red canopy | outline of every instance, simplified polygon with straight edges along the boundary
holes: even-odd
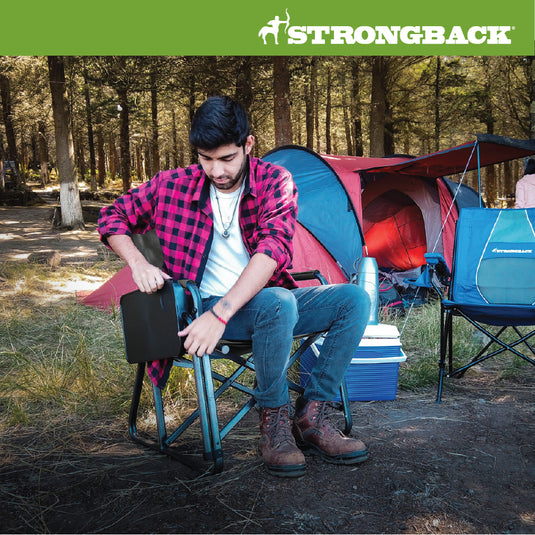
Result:
[[[384,173],[396,173],[402,175],[409,175],[436,178],[482,167],[535,154],[535,140],[520,140],[507,137],[489,134],[478,134],[475,141],[392,165],[374,167],[358,172],[363,176]]]

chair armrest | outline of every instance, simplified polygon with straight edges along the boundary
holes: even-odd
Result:
[[[445,295],[444,288],[449,286],[451,275],[449,268],[442,254],[438,253],[425,253],[424,256],[426,260],[426,263],[420,276],[416,279],[404,279],[405,282],[412,286],[434,289],[442,299]]]
[[[327,285],[328,283],[327,279],[323,276],[319,270],[311,270],[309,271],[299,272],[295,272],[291,273],[291,275],[295,281],[302,281],[315,279],[319,281],[323,285]]]
[[[442,254],[438,253],[425,253],[424,256],[428,265],[436,267],[437,266],[441,264],[443,264],[446,269],[448,270],[448,275],[449,273],[449,269],[445,260]]]

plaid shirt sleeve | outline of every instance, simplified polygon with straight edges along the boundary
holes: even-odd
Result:
[[[130,236],[135,233],[143,233],[152,227],[159,180],[159,175],[156,175],[153,179],[140,185],[140,186],[131,190],[127,193],[116,199],[112,205],[105,207],[101,210],[98,225],[98,229],[101,239],[104,244],[109,246],[107,239],[110,235],[122,234]]]
[[[275,286],[295,287],[295,284],[286,271],[291,267],[293,252],[292,238],[295,232],[297,213],[297,191],[291,174],[284,168],[253,158],[251,162],[251,187],[250,191],[253,201],[244,203],[242,207],[242,230],[245,241],[248,245],[250,254],[263,253],[277,261],[277,268],[268,285]]]

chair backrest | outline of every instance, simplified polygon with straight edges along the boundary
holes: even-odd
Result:
[[[521,209],[462,208],[461,209],[456,231],[453,274],[450,298],[456,302],[467,304],[535,305],[535,208]]]

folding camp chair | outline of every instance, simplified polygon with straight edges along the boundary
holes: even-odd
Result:
[[[457,224],[454,249],[453,266],[450,273],[443,256],[435,253],[426,253],[427,266],[420,278],[411,283],[417,286],[434,287],[441,299],[441,321],[439,375],[437,402],[441,401],[444,377],[460,377],[470,368],[490,358],[508,351],[534,365],[535,348],[528,342],[535,332],[522,333],[519,327],[535,326],[535,209],[516,210],[512,209],[462,208]],[[473,357],[455,356],[455,366],[453,351],[453,317],[464,318],[490,340]],[[514,341],[506,337],[506,333],[514,336]],[[446,283],[445,287],[439,282],[439,278]],[[446,372],[446,355],[448,360],[448,367]]]
[[[254,372],[254,359],[250,340],[222,340],[214,354],[195,357],[184,355],[181,343],[176,334],[183,325],[202,314],[202,303],[198,287],[191,281],[167,281],[163,289],[155,294],[144,294],[138,291],[124,295],[121,299],[121,310],[127,359],[132,363],[137,363],[137,371],[129,416],[129,430],[131,438],[136,442],[177,459],[195,468],[205,467],[189,454],[185,454],[177,441],[197,420],[201,431],[204,458],[209,464],[209,471],[216,474],[223,469],[223,452],[222,441],[227,435],[243,418],[255,404],[253,387],[243,374],[247,371]],[[161,388],[152,385],[157,436],[148,436],[138,431],[138,416],[145,375],[146,361],[163,358],[172,358],[174,366],[192,370],[194,375],[197,407],[172,432],[168,432]],[[245,394],[245,400],[237,407],[233,416],[222,425],[218,412],[218,398],[231,387]],[[340,388],[341,408],[344,414],[346,435],[351,431],[352,421],[345,381]],[[289,368],[322,333],[312,333],[304,336],[290,359]],[[214,361],[220,359],[230,360],[236,364],[236,368],[224,375],[214,369]],[[317,270],[293,275],[296,280],[318,279],[323,285],[326,281]],[[289,390],[300,393],[304,390],[300,385],[288,379]]]

